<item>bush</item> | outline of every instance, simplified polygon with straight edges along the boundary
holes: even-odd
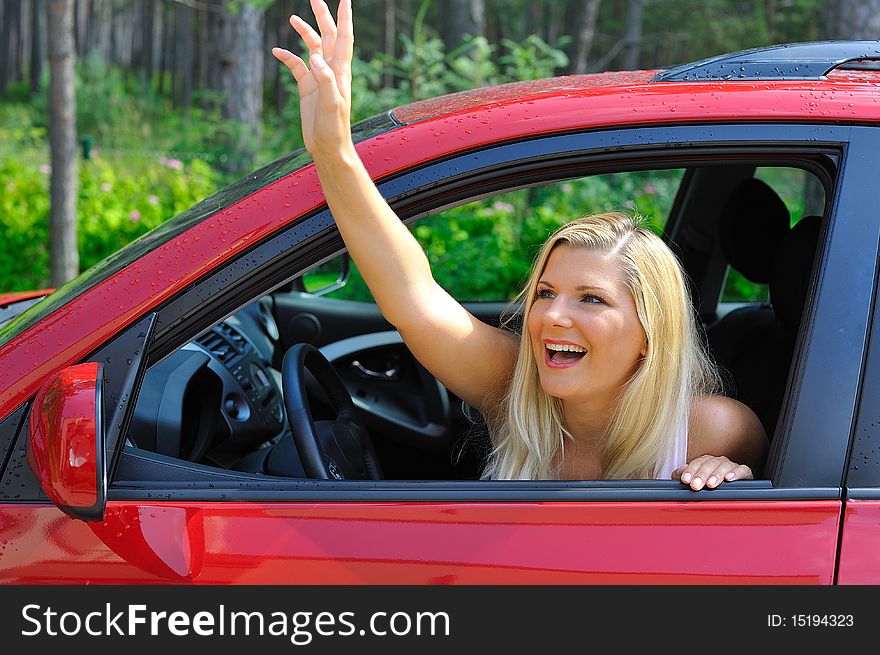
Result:
[[[102,158],[96,158],[80,166],[80,184],[77,208],[80,269],[84,270],[169,218],[183,211],[215,191],[217,176],[205,162],[195,161],[185,165],[177,160],[163,158],[135,168],[121,166]],[[26,166],[13,160],[5,160],[0,165],[0,231],[5,237],[0,243],[0,291],[49,287],[49,167]]]
[[[0,234],[4,235],[0,243],[0,291],[36,289],[48,286],[48,226],[49,204],[47,178],[34,167],[27,167],[11,159],[4,159],[0,163]]]

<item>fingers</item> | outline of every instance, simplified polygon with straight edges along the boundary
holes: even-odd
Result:
[[[277,47],[272,49],[272,54],[283,64],[290,70],[297,82],[300,96],[307,96],[318,88],[317,83],[313,76],[309,75],[310,71],[305,63],[301,58],[287,50]]]
[[[338,19],[335,58],[350,65],[353,55],[354,35],[351,0],[341,0],[338,9]]]
[[[324,112],[329,113],[335,111],[341,98],[337,85],[336,78],[334,72],[320,54],[313,54],[310,58],[311,70],[313,77],[316,81],[319,92],[319,98],[318,102],[320,107]]]
[[[340,0],[338,12],[338,26],[335,47],[335,55],[332,63],[332,67],[336,73],[337,83],[340,92],[346,99],[350,99],[351,75],[351,64],[353,57],[354,37],[351,0]]]
[[[322,41],[320,35],[303,19],[295,15],[291,15],[289,20],[290,24],[303,40],[309,50],[310,56],[314,54],[322,54]]]
[[[672,475],[673,479],[679,479],[683,484],[688,484],[693,490],[697,491],[705,487],[712,488],[719,486],[722,482],[743,479],[753,479],[753,474],[748,466],[735,463],[723,456],[718,457],[709,455],[705,455],[695,459],[685,466],[675,470]]]
[[[310,4],[319,27],[322,47],[322,55],[326,61],[330,61],[334,59],[336,46],[337,32],[337,28],[329,8],[324,0],[311,0]]]
[[[309,73],[308,68],[301,58],[287,50],[279,47],[274,47],[271,51],[273,56],[288,68],[298,83],[305,76]]]

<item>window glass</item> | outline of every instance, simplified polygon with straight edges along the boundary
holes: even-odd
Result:
[[[435,278],[452,295],[460,301],[509,301],[519,292],[540,246],[551,232],[564,223],[578,217],[599,212],[622,211],[641,215],[653,230],[662,232],[684,172],[680,169],[605,174],[569,180],[507,192],[453,208],[414,223],[410,228],[428,256]],[[351,277],[345,286],[327,296],[355,300],[372,300],[368,290],[352,263]]]

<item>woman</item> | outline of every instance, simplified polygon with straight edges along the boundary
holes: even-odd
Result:
[[[354,39],[350,0],[340,1],[337,27],[324,0],[310,0],[321,33],[295,15],[289,21],[309,49],[309,65],[288,50],[273,48],[273,55],[287,66],[298,82],[304,143],[314,160],[324,193],[344,240],[385,318],[397,328],[410,350],[424,366],[454,393],[487,416],[494,445],[484,477],[495,479],[579,479],[672,478],[697,490],[737,479],[752,479],[766,456],[767,438],[757,417],[742,403],[714,394],[716,375],[702,350],[680,265],[661,239],[622,213],[590,216],[565,225],[546,241],[522,296],[526,331],[521,337],[480,322],[434,281],[424,252],[375,187],[355,151],[350,132],[351,59]]]

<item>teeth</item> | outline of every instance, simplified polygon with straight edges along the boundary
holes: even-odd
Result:
[[[552,351],[571,352],[586,353],[586,349],[578,346],[573,345],[561,344],[545,344],[546,348]]]

